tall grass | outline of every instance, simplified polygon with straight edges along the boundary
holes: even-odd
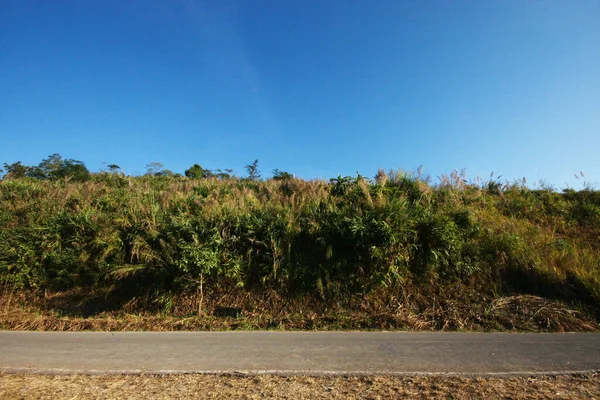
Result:
[[[440,285],[460,281],[492,295],[533,294],[583,304],[600,308],[600,192],[590,189],[559,193],[549,189],[532,190],[519,183],[502,185],[496,181],[468,183],[460,173],[442,177],[436,186],[418,175],[379,172],[375,181],[358,177],[339,177],[328,182],[291,179],[260,181],[209,178],[199,179],[161,176],[128,177],[112,174],[97,174],[85,182],[43,181],[26,178],[0,181],[0,283],[13,288],[66,290],[75,287],[111,288],[131,293],[176,293],[196,291],[202,280],[214,285],[274,290],[285,296],[311,293],[322,299],[338,299],[350,294],[365,294],[375,290],[399,291],[404,285]]]

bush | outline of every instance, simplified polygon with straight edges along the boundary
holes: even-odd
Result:
[[[0,181],[0,281],[9,287],[66,289],[80,286],[125,287],[129,290],[153,293],[175,293],[195,290],[202,279],[209,279],[212,285],[239,285],[251,290],[274,290],[283,295],[310,294],[329,299],[341,299],[353,294],[361,295],[377,290],[395,290],[406,283],[446,285],[454,281],[467,282],[494,293],[536,293],[568,300],[585,298],[593,304],[599,304],[600,226],[600,194],[591,190],[558,193],[547,190],[534,191],[523,187],[479,187],[462,183],[433,187],[418,176],[391,173],[372,182],[360,176],[308,182],[293,178],[263,180],[255,179],[188,178],[172,176],[126,177],[118,173],[100,173],[83,182],[60,180],[37,180],[25,177]]]

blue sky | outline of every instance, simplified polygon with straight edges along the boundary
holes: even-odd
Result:
[[[244,166],[256,159],[265,178],[275,167],[308,179],[360,174],[373,177],[378,168],[414,170],[420,166],[433,176],[465,167],[468,177],[488,177],[491,172],[511,179],[525,177],[532,183],[542,178],[560,188],[582,184],[573,175],[583,170],[589,182],[600,182],[600,0],[510,1],[319,0],[285,1],[241,0],[33,1],[0,0],[0,161],[35,165],[52,153],[84,161],[92,171],[100,170],[105,162],[119,164],[127,174],[144,173],[146,164],[155,161],[178,173],[197,162],[208,169],[229,168],[244,176]]]

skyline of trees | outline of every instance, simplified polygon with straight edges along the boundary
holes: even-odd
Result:
[[[37,166],[28,166],[19,161],[11,163],[3,163],[3,167],[0,167],[0,179],[15,179],[27,177],[42,180],[50,180],[67,179],[79,181],[90,179],[91,175],[104,174],[119,174],[125,176],[138,176],[125,174],[119,165],[104,163],[105,167],[96,172],[90,171],[82,161],[73,159],[65,159],[59,153],[54,153],[41,161]],[[141,175],[150,176],[161,176],[186,177],[192,179],[213,178],[226,179],[238,177],[231,168],[208,170],[196,162],[181,174],[165,168],[161,162],[153,161],[145,165],[146,172]],[[258,159],[255,159],[252,163],[246,166],[247,176],[240,178],[251,180],[262,180],[258,165]],[[275,168],[272,178],[277,180],[290,179],[295,175]]]

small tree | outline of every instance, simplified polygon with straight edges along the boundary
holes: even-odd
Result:
[[[181,176],[180,174],[176,174],[172,171],[168,169],[163,169],[155,174],[155,176],[170,177]]]
[[[164,166],[162,163],[158,162],[151,162],[146,165],[146,175],[149,176],[160,176],[163,170]]]
[[[119,165],[114,164],[111,164],[107,165],[107,167],[109,170],[109,172],[113,173],[117,174],[116,173],[120,172],[121,169]]]
[[[273,172],[273,179],[276,180],[289,180],[294,178],[294,176],[293,175],[289,173],[284,171],[280,171],[279,169],[275,169]]]
[[[208,170],[206,170],[198,164],[195,164],[192,166],[184,172],[185,176],[189,178],[195,179],[206,178],[210,176],[211,172]]]
[[[216,177],[221,180],[226,179],[230,179],[234,177],[233,170],[228,168],[224,170],[220,169],[217,169],[213,171],[210,172],[210,176],[212,176]]]
[[[248,174],[248,179],[253,181],[258,180],[262,177],[258,168],[258,160],[256,159],[252,164],[246,165],[246,169]]]

